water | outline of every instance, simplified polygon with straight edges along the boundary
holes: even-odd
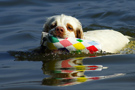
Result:
[[[84,31],[95,29],[114,29],[132,37],[135,37],[135,25],[134,27],[135,19],[135,0],[37,0],[21,0],[23,1],[17,0],[0,0],[0,61],[0,90],[40,90],[49,89],[53,90],[53,89],[57,90],[61,89],[70,90],[72,89],[77,90],[87,89],[92,90],[135,90],[135,69],[134,71],[135,63],[135,42],[134,40],[118,54],[107,54],[93,55],[95,56],[82,54],[76,55],[58,55],[52,54],[48,55],[48,54],[41,55],[30,52],[32,48],[33,49],[39,47],[40,40],[42,29],[44,23],[46,18],[53,15],[61,14],[65,14],[73,16],[79,19],[83,25]],[[71,70],[71,72],[78,72],[75,66],[59,68],[52,65],[60,66],[60,60],[63,60],[65,62],[70,59],[74,61],[74,62],[79,61],[76,65],[81,65],[83,66],[78,70],[83,69],[80,76],[83,76],[78,79],[74,78],[63,79],[62,77],[68,77],[65,75],[60,75],[63,73],[57,73],[59,72]],[[89,71],[91,70],[85,71],[83,67],[87,65],[101,65],[108,68],[97,71]],[[87,78],[93,77],[94,80],[89,81],[91,80]],[[105,76],[101,80],[100,76]],[[49,66],[54,68],[52,69],[46,67],[50,67]],[[83,56],[84,58],[79,58]],[[53,63],[53,65],[48,64]],[[70,72],[66,74],[71,74]],[[49,60],[53,60],[52,62]],[[70,64],[74,64],[73,62]]]

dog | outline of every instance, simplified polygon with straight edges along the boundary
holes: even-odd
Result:
[[[43,26],[43,32],[46,32],[51,34],[57,37],[64,38],[64,39],[70,37],[83,39],[96,41],[97,42],[101,44],[102,50],[102,51],[112,53],[116,53],[118,52],[129,43],[130,40],[129,40],[128,36],[126,36],[121,33],[117,31],[107,29],[103,30],[95,30],[91,31],[83,32],[83,29],[81,24],[79,20],[74,17],[62,14],[60,15],[58,15],[52,16],[48,18]]]

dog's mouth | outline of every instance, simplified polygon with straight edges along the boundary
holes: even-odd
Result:
[[[54,35],[55,37],[64,38],[64,35],[59,33],[55,33]]]
[[[65,34],[58,32],[56,30],[52,30],[48,33],[54,36],[55,37],[64,38]],[[65,38],[66,38],[66,37],[65,36]]]

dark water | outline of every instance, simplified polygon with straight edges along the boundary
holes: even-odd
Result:
[[[135,88],[135,41],[130,42],[128,46],[119,53],[114,55],[115,54],[107,55],[95,55],[94,57],[84,58],[78,58],[81,56],[87,56],[85,55],[80,55],[76,56],[76,59],[73,55],[68,57],[62,56],[58,56],[53,54],[48,56],[46,55],[38,55],[31,52],[27,53],[26,52],[39,46],[42,29],[44,23],[46,18],[53,15],[61,14],[65,14],[73,16],[79,19],[83,25],[84,31],[95,29],[114,29],[123,33],[130,36],[135,37],[135,0],[0,0],[0,90],[44,90],[46,89],[51,90],[55,89],[56,90],[73,90],[71,89],[78,90],[86,89],[93,90],[134,90]],[[69,64],[64,63],[65,67],[60,68],[61,63],[62,62],[68,62],[71,60],[72,67],[67,65]],[[88,67],[86,65],[91,66],[89,65],[94,65],[91,70],[86,71],[84,67]],[[107,68],[102,69],[100,66],[100,71],[96,71],[97,69],[96,65],[100,65]],[[80,73],[81,77],[76,79],[75,75],[80,75],[75,73]],[[68,78],[68,74],[73,75],[73,78]],[[79,68],[73,65],[81,66]],[[65,71],[64,75],[63,75],[62,71]],[[55,59],[49,62],[50,59]],[[59,60],[63,60],[61,62]]]

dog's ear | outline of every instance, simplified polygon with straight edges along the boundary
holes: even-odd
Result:
[[[46,22],[43,26],[43,32],[48,32],[49,30],[49,28]]]
[[[83,32],[81,28],[77,28],[75,32],[75,37],[78,38],[83,39]]]
[[[43,32],[49,32],[50,29],[52,29],[53,26],[57,25],[57,23],[54,23],[53,25],[52,22],[54,22],[55,19],[55,16],[49,17],[49,18],[46,18],[46,21],[45,24],[43,25]],[[52,24],[52,25],[51,25]]]
[[[76,21],[77,27],[75,31],[75,37],[78,38],[83,39],[83,31],[81,23],[78,19],[75,18],[74,21]]]

